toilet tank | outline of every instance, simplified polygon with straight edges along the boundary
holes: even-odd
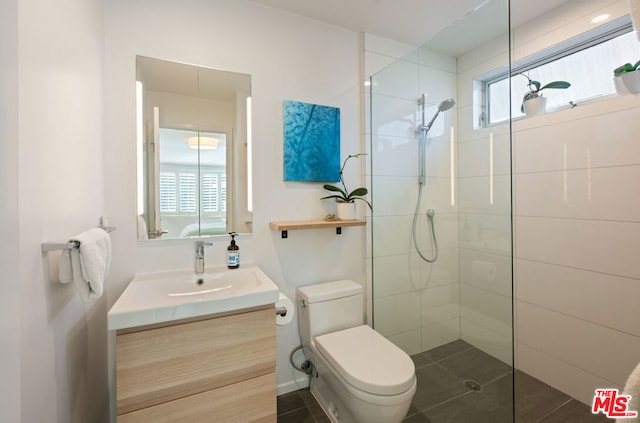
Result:
[[[307,346],[315,336],[364,324],[364,300],[363,287],[354,281],[347,280],[336,281],[304,286],[297,288],[296,301],[297,305],[299,329],[303,344]]]

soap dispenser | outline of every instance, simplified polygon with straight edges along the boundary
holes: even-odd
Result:
[[[234,237],[238,234],[234,232],[230,232],[229,234],[231,237],[231,242],[227,249],[227,264],[229,269],[235,269],[239,268],[240,264],[240,257],[239,248],[236,244]]]

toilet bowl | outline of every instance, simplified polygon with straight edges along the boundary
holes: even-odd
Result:
[[[344,280],[300,287],[297,291],[298,320],[304,352],[314,367],[309,388],[333,423],[392,423],[401,422],[407,413],[416,390],[415,368],[413,362],[406,353],[364,323],[364,298],[362,286],[352,281]]]

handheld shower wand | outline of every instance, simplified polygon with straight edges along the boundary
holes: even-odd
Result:
[[[425,166],[426,142],[428,133],[439,114],[452,108],[455,104],[455,100],[451,98],[443,100],[438,106],[438,110],[430,120],[429,122],[425,124],[426,97],[424,93],[418,101],[418,105],[421,107],[421,124],[417,127],[416,132],[418,139],[419,171],[419,193],[413,218],[412,225],[412,240],[417,252],[422,259],[427,262],[432,263],[436,261],[439,253],[438,248],[434,225],[435,209],[428,209],[426,214],[429,222],[433,251],[433,256],[429,259],[421,252],[417,242],[416,229],[416,224],[422,197],[422,192],[425,182]]]

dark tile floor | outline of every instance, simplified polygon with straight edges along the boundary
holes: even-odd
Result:
[[[418,386],[410,409],[404,423],[515,423],[526,423],[595,423],[612,421],[601,415],[592,415],[589,407],[559,391],[520,371],[515,372],[515,415],[513,408],[513,375],[510,367],[463,341],[458,340],[432,350],[412,356],[416,367]],[[330,421],[308,390],[300,390],[278,397],[278,423],[325,423]],[[480,390],[473,390],[464,384],[470,380],[480,385]]]
[[[277,423],[330,423],[330,419],[326,415],[313,396],[308,389],[296,391],[277,397]]]

